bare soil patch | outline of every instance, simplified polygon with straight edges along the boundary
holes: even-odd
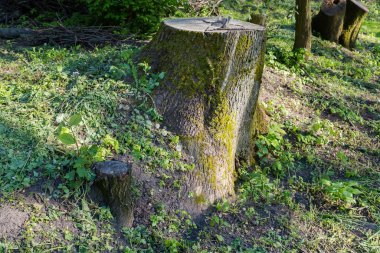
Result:
[[[23,224],[26,222],[29,217],[27,213],[19,210],[9,205],[4,204],[6,205],[1,206],[0,209],[0,238],[12,239],[16,238],[19,233],[22,229],[23,228]]]

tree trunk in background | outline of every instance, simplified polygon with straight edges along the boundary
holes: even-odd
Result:
[[[310,51],[311,47],[311,11],[310,0],[296,0],[296,25],[295,38],[294,49],[298,49],[303,48],[307,50],[308,51]]]
[[[355,47],[355,43],[358,36],[359,31],[364,20],[368,13],[368,8],[360,2],[356,0],[347,0],[346,14],[345,16],[343,30],[341,35],[339,39],[340,44],[347,48],[351,48]]]
[[[345,15],[346,5],[346,0],[324,0],[319,12],[312,20],[312,27],[313,31],[320,33],[322,39],[323,39],[338,43],[339,38],[343,29],[343,24]]]
[[[166,75],[164,80],[156,91],[154,96],[158,110],[162,115],[170,130],[179,135],[185,147],[186,154],[194,158],[195,170],[189,174],[183,195],[192,192],[195,197],[187,204],[192,204],[201,209],[214,201],[234,194],[235,168],[235,159],[240,158],[248,160],[252,158],[254,145],[252,136],[254,132],[253,117],[259,92],[264,64],[265,46],[265,31],[264,27],[241,21],[232,20],[224,27],[221,21],[214,18],[192,18],[188,19],[177,19],[164,21],[158,33],[152,41],[142,52],[139,60],[148,60],[155,71],[164,71]]]

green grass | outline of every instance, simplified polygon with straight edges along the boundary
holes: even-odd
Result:
[[[118,94],[126,94],[126,84],[117,79],[110,78],[104,79],[104,76],[113,76],[111,69],[112,65],[106,61],[118,54],[119,59],[115,59],[114,65],[121,61],[129,49],[120,50],[108,48],[91,52],[79,49],[70,50],[50,48],[24,49],[17,51],[3,47],[0,65],[2,70],[0,99],[2,107],[0,114],[2,130],[0,137],[3,155],[0,161],[1,187],[2,192],[7,192],[31,185],[41,178],[49,178],[58,174],[62,174],[65,169],[65,148],[57,140],[55,132],[61,119],[76,113],[82,113],[85,119],[81,130],[88,133],[79,141],[83,144],[98,141],[108,133],[113,133],[112,124],[115,124],[115,112],[121,98]]]
[[[377,38],[380,38],[380,22],[376,21],[365,21],[362,27],[362,32],[366,34],[371,35]]]
[[[167,131],[151,100],[150,95],[165,74],[151,72],[148,65],[131,62],[136,49],[130,46],[107,47],[90,50],[78,47],[64,48],[45,46],[33,48],[18,48],[8,43],[0,44],[0,206],[7,205],[28,213],[28,218],[16,238],[0,238],[0,253],[15,250],[23,252],[61,251],[94,252],[245,252],[378,252],[380,248],[380,109],[379,105],[380,47],[374,41],[378,40],[378,21],[371,17],[364,25],[356,50],[349,51],[337,45],[313,37],[312,54],[308,61],[303,61],[291,51],[294,37],[292,9],[293,1],[276,1],[270,9],[266,58],[266,81],[262,88],[262,102],[271,120],[267,133],[261,133],[255,143],[257,152],[255,164],[242,164],[239,168],[236,201],[219,201],[202,217],[196,220],[184,211],[171,209],[164,197],[164,192],[177,194],[182,185],[182,175],[193,167],[182,159],[180,138]],[[147,212],[146,217],[139,217],[134,228],[118,230],[109,209],[84,198],[93,178],[80,177],[83,170],[90,171],[90,166],[76,167],[77,149],[74,145],[64,145],[58,138],[59,126],[75,114],[81,115],[82,121],[72,128],[79,147],[102,146],[114,139],[120,147],[107,149],[101,159],[127,155],[155,181],[154,189],[146,189],[139,184],[135,186],[136,196],[150,197],[142,206]],[[247,14],[243,5],[226,6],[224,12],[246,18]],[[32,185],[43,190],[30,196],[22,192]],[[378,11],[376,4],[370,3],[371,10]],[[248,1],[246,8],[254,8]]]

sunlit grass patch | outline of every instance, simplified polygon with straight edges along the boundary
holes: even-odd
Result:
[[[363,25],[362,26],[362,32],[366,34],[367,35],[371,35],[377,37],[379,40],[380,38],[380,22],[376,21],[365,21]]]

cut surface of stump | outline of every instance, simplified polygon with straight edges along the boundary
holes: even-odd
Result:
[[[320,9],[319,13],[313,17],[312,22],[312,30],[319,33],[323,39],[338,43],[339,38],[343,29],[346,7],[346,0],[324,0]]]
[[[163,22],[159,31],[153,40],[143,50],[140,56],[140,60],[148,61],[156,71],[162,71],[166,73],[165,78],[159,88],[155,92],[154,97],[158,111],[162,114],[169,129],[179,135],[184,144],[187,155],[194,158],[195,168],[189,175],[184,190],[193,193],[193,201],[199,206],[207,205],[217,199],[223,198],[234,194],[235,168],[235,159],[239,158],[248,160],[252,158],[254,145],[253,140],[253,117],[260,87],[264,63],[265,45],[265,28],[255,24],[234,20],[215,18],[191,18],[167,20]]]
[[[131,165],[118,161],[106,161],[97,163],[94,166],[96,177],[94,184],[101,192],[104,199],[110,207],[111,211],[115,217],[119,226],[122,227],[128,227],[132,226],[133,220],[133,207],[132,184],[132,170]]]
[[[347,0],[346,14],[345,16],[343,30],[339,39],[340,44],[347,48],[354,48],[361,26],[364,20],[368,13],[368,9],[364,4],[359,1],[355,0]]]

